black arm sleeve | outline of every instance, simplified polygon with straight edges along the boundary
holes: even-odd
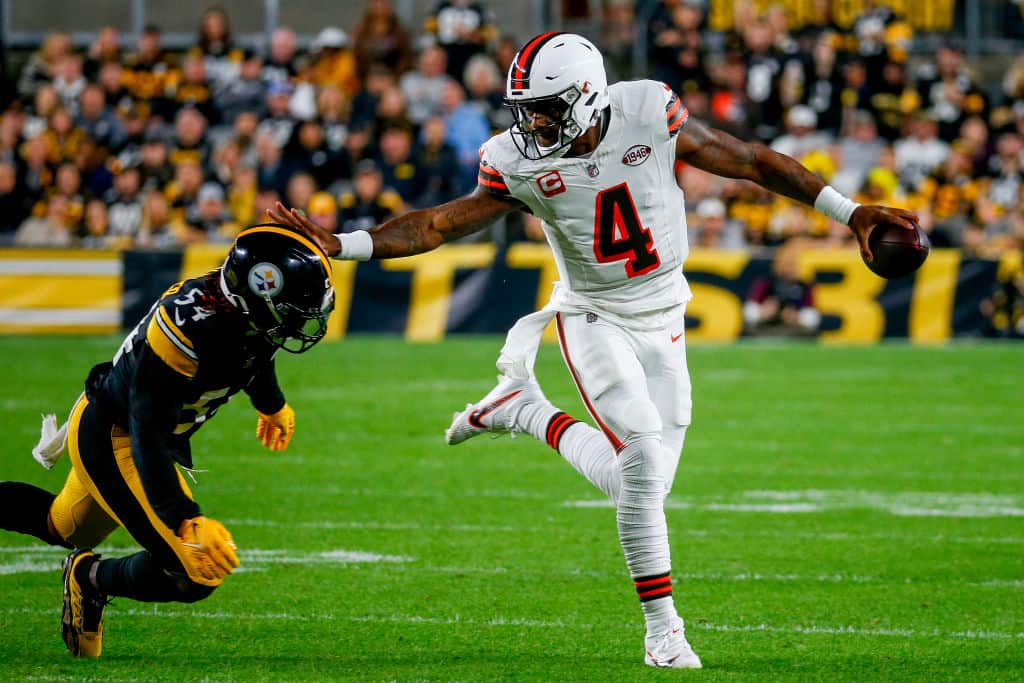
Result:
[[[187,379],[164,364],[147,346],[141,351],[131,391],[129,425],[133,458],[149,502],[160,519],[177,534],[182,521],[200,515],[199,506],[186,495],[179,481],[173,454],[180,446],[174,436],[179,407],[187,389]]]
[[[285,404],[285,398],[277,380],[274,360],[272,359],[260,367],[249,384],[244,390],[248,395],[254,408],[261,413],[268,415],[275,413],[282,409]]]

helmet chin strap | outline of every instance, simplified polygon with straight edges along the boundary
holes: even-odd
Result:
[[[219,285],[222,293],[229,302],[244,312],[248,313],[248,308],[243,298],[234,294],[229,290],[224,273],[224,268],[222,267],[220,271],[219,280]]]

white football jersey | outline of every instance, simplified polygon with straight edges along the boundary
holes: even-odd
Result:
[[[571,297],[616,314],[627,315],[668,308],[689,300],[691,295],[681,270],[688,253],[684,199],[675,177],[675,135],[689,117],[686,108],[666,84],[648,80],[615,83],[609,87],[610,119],[605,137],[588,157],[525,159],[517,149],[508,130],[492,138],[481,147],[479,185],[491,192],[518,199],[541,219],[561,277],[560,288]]]

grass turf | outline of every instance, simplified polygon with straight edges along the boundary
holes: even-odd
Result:
[[[451,411],[491,389],[498,338],[473,338],[423,346],[382,338],[358,338],[280,360],[279,375],[298,417],[297,435],[284,455],[262,451],[254,437],[255,417],[243,396],[227,407],[192,441],[198,467],[208,469],[193,488],[205,511],[233,529],[246,568],[206,601],[195,605],[144,605],[121,599],[108,608],[103,658],[76,662],[66,654],[59,634],[60,554],[15,533],[0,535],[0,680],[512,680],[649,681],[681,676],[706,680],[1024,680],[1024,438],[1020,386],[1024,347],[995,345],[837,347],[764,345],[690,348],[696,411],[668,510],[678,605],[706,668],[701,672],[654,671],[642,665],[642,617],[617,544],[613,512],[590,485],[547,447],[528,438],[478,439],[453,449],[442,444]],[[112,355],[117,339],[3,338],[0,351],[8,362],[0,396],[6,444],[0,457],[0,478],[26,480],[57,491],[67,472],[66,460],[47,473],[30,458],[41,411],[67,413],[91,364]],[[555,349],[545,346],[537,370],[550,399],[581,418],[585,413]],[[108,554],[128,553],[132,540],[119,531],[109,540]]]

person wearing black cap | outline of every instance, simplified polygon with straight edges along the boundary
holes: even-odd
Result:
[[[366,229],[386,220],[402,209],[402,198],[392,190],[385,188],[382,173],[377,163],[370,159],[364,159],[356,164],[354,171],[353,191],[344,193],[339,197],[339,220],[340,232],[346,233]]]

